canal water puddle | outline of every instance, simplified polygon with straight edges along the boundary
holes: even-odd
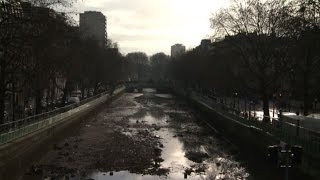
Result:
[[[170,94],[155,94],[156,98],[157,97],[168,99],[172,99],[174,97]]]
[[[154,131],[154,135],[160,138],[161,145],[159,146],[162,147],[161,158],[164,160],[161,163],[161,168],[169,169],[169,174],[165,175],[158,176],[148,175],[143,175],[132,173],[128,171],[110,172],[95,172],[91,174],[87,177],[88,179],[101,180],[141,180],[139,179],[148,180],[154,180],[167,179],[178,180],[186,178],[191,180],[195,180],[206,179],[207,175],[203,172],[196,173],[190,172],[186,175],[186,171],[191,170],[192,167],[196,169],[204,168],[208,170],[208,165],[204,164],[200,165],[189,160],[185,156],[184,143],[178,138],[173,130],[168,128],[162,128],[158,131]]]
[[[128,171],[108,172],[93,172],[86,178],[97,180],[138,180],[142,179],[149,180],[170,179],[175,180],[185,179],[196,180],[222,180],[233,179],[237,180],[244,179],[248,179],[249,175],[243,167],[242,167],[229,156],[222,154],[218,154],[213,156],[209,155],[210,148],[207,147],[212,144],[204,142],[201,138],[207,138],[208,142],[210,138],[208,137],[191,136],[192,130],[201,131],[200,127],[192,123],[182,123],[179,129],[169,127],[177,119],[170,119],[177,116],[169,116],[163,111],[159,111],[164,114],[155,117],[150,111],[142,111],[138,112],[138,116],[134,116],[133,118],[129,118],[129,124],[134,125],[150,125],[148,126],[142,126],[143,130],[150,132],[160,140],[161,156],[160,168],[169,169],[168,174],[159,176],[155,175],[139,174],[132,173]],[[142,130],[140,129],[134,128],[129,128],[122,133],[130,137]],[[191,118],[186,111],[179,111],[179,116]]]
[[[150,112],[146,112],[144,116],[139,118],[133,117],[134,118],[129,118],[129,124],[139,124],[139,123],[147,125],[153,125],[162,126],[168,124],[169,118],[169,116],[156,112],[155,111],[152,115]],[[154,117],[155,113],[157,117]]]

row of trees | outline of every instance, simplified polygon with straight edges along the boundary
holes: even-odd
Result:
[[[222,9],[218,12],[210,19],[214,33],[214,37],[221,40],[215,42],[205,54],[200,47],[194,49],[188,52],[177,61],[172,63],[173,79],[178,80],[186,85],[197,84],[202,87],[213,88],[226,95],[230,95],[237,92],[243,96],[257,97],[262,101],[264,114],[269,117],[269,100],[278,94],[284,95],[291,99],[300,100],[304,103],[302,105],[304,115],[308,115],[314,99],[319,97],[320,61],[320,31],[319,26],[320,14],[320,2],[316,0],[240,0],[232,2],[228,7]],[[266,123],[270,118],[265,118]]]
[[[11,101],[13,118],[16,111],[16,96],[24,94],[24,104],[28,104],[29,97],[33,97],[35,101],[35,113],[42,113],[41,103],[45,96],[47,101],[54,101],[57,88],[63,91],[63,102],[74,89],[81,89],[83,97],[91,91],[95,94],[109,86],[123,80],[145,80],[149,79],[160,80],[174,80],[187,87],[200,87],[210,89],[214,89],[224,95],[230,95],[236,92],[244,97],[259,98],[263,103],[264,114],[269,115],[269,101],[277,94],[285,94],[289,98],[303,101],[304,114],[308,115],[313,98],[318,98],[319,66],[320,31],[319,26],[319,12],[320,2],[315,0],[248,0],[234,1],[227,7],[222,9],[211,18],[212,27],[215,36],[223,39],[215,42],[207,47],[200,46],[186,53],[177,59],[173,60],[163,53],[158,53],[150,57],[150,64],[147,54],[140,52],[130,53],[124,57],[119,53],[115,45],[109,41],[107,48],[101,47],[93,40],[81,38],[77,27],[71,25],[69,18],[48,8],[54,5],[69,6],[71,1],[57,1],[53,0],[31,1],[31,6],[15,0],[7,1],[2,0],[0,15],[0,72],[0,112],[5,112],[5,103]],[[3,116],[1,116],[0,123],[4,122]]]
[[[169,68],[170,60],[170,56],[169,56],[162,52],[154,54],[150,58],[146,53],[142,52],[131,52],[133,53],[128,53],[125,58],[125,61],[127,64],[128,69],[127,70],[128,76],[130,81],[147,81],[154,80],[152,81],[168,80],[170,72]]]
[[[63,95],[60,106],[64,104],[68,95],[73,91],[78,89],[82,91],[82,97],[96,94],[110,86],[126,78],[125,70],[126,66],[125,60],[113,43],[108,43],[108,47],[101,47],[94,40],[88,39],[82,39],[79,33],[79,28],[72,24],[69,17],[62,13],[58,13],[49,8],[55,5],[60,6],[70,5],[71,1],[64,1],[46,0],[36,1],[30,0],[31,3],[24,3],[17,0],[1,0],[0,3],[0,124],[5,122],[5,118],[6,114],[10,114],[10,121],[23,117],[25,108],[31,104],[34,105],[33,111],[37,114],[43,112],[43,101],[54,103],[60,95]]]

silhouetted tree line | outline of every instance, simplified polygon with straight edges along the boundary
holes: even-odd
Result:
[[[128,53],[125,57],[125,61],[127,65],[128,79],[128,80],[133,81],[144,81],[148,79],[150,75],[149,76],[150,73],[149,58],[146,53],[142,52],[131,52],[133,53]]]
[[[35,1],[29,0],[31,3],[26,3],[16,0],[0,0],[0,115],[0,124],[9,121],[24,117],[27,109],[29,111],[29,115],[41,113],[48,108],[50,103],[56,106],[63,106],[71,93],[76,90],[81,90],[81,94],[82,98],[88,97],[103,91],[128,77],[125,73],[127,66],[124,58],[119,52],[115,43],[108,43],[108,47],[100,47],[94,40],[81,38],[79,32],[79,28],[71,23],[70,19],[65,14],[57,12],[49,8],[55,5],[60,5],[64,6],[69,5],[72,1],[65,1],[45,0]],[[34,105],[33,109],[29,108],[30,103]]]
[[[169,71],[168,66],[170,62],[170,56],[169,56],[162,52],[154,54],[150,58],[150,62],[151,74],[150,78],[155,81],[168,80],[169,76]]]
[[[228,7],[221,9],[210,19],[216,40],[204,51],[200,46],[187,52],[178,59],[172,62],[169,67],[171,68],[171,78],[175,80],[185,87],[208,89],[222,95],[232,96],[236,93],[244,98],[259,99],[263,104],[263,110],[265,115],[269,116],[269,101],[273,99],[282,99],[284,105],[290,100],[298,100],[301,102],[300,107],[305,115],[309,114],[313,104],[319,99],[320,95],[319,87],[320,79],[320,31],[319,27],[320,13],[320,1],[314,0],[240,0],[242,1],[234,0]],[[268,122],[270,118],[266,117],[263,121]]]

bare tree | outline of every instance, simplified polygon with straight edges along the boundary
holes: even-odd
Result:
[[[320,1],[312,0],[305,1],[303,0],[297,0],[290,3],[291,12],[290,17],[284,25],[283,28],[286,33],[290,38],[294,40],[293,51],[295,66],[293,70],[295,77],[296,83],[296,88],[299,92],[302,87],[301,96],[303,100],[302,110],[304,115],[308,115],[312,104],[311,95],[312,89],[316,87],[315,84],[312,88],[312,83],[317,77],[319,72],[320,66],[320,55],[319,51],[320,45]]]
[[[32,5],[40,7],[50,7],[52,8],[57,6],[68,7],[72,6],[73,3],[77,1],[78,0],[25,0],[25,2],[30,2]]]
[[[242,62],[243,68],[251,74],[251,78],[245,79],[248,85],[253,89],[257,90],[261,97],[263,103],[264,119],[265,122],[269,121],[269,97],[272,92],[273,94],[275,82],[284,75],[288,68],[289,54],[288,39],[283,32],[282,25],[288,17],[288,2],[285,0],[242,0],[240,1],[233,1],[229,7],[221,9],[220,11],[211,18],[212,28],[221,35],[226,35],[228,40],[233,46],[235,50],[239,55]]]
[[[30,54],[30,41],[27,40],[32,36],[32,31],[27,27],[30,27],[30,21],[25,15],[19,2],[17,1],[1,1],[0,4],[0,72],[0,123],[3,123],[4,119],[5,104],[4,104],[9,94],[14,97],[16,92],[21,90],[21,88],[24,84],[23,80],[24,76],[23,72],[24,73],[28,67],[28,58]],[[13,116],[14,114],[14,102],[13,104]]]
[[[158,80],[161,79],[163,80],[167,78],[168,77],[167,73],[167,68],[169,63],[170,57],[167,55],[163,53],[156,53],[150,57],[150,61],[152,70],[153,78]]]
[[[149,64],[148,60],[148,56],[145,53],[141,52],[135,52],[127,54],[126,59],[127,61],[130,65],[131,78],[134,79],[141,80],[141,79],[146,77],[146,74],[148,70]]]

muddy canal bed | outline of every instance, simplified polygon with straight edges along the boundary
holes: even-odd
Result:
[[[169,94],[157,94],[154,90],[144,89],[143,93],[125,94],[121,97],[90,118],[82,122],[77,134],[53,145],[50,151],[27,169],[22,179],[33,180],[41,179],[100,180],[133,180],[144,179],[148,180],[163,179],[211,179],[215,180],[226,179],[253,179],[243,163],[237,162],[236,158],[238,152],[236,147],[216,135],[212,129],[202,124],[201,120],[194,116],[193,112],[184,102]]]

